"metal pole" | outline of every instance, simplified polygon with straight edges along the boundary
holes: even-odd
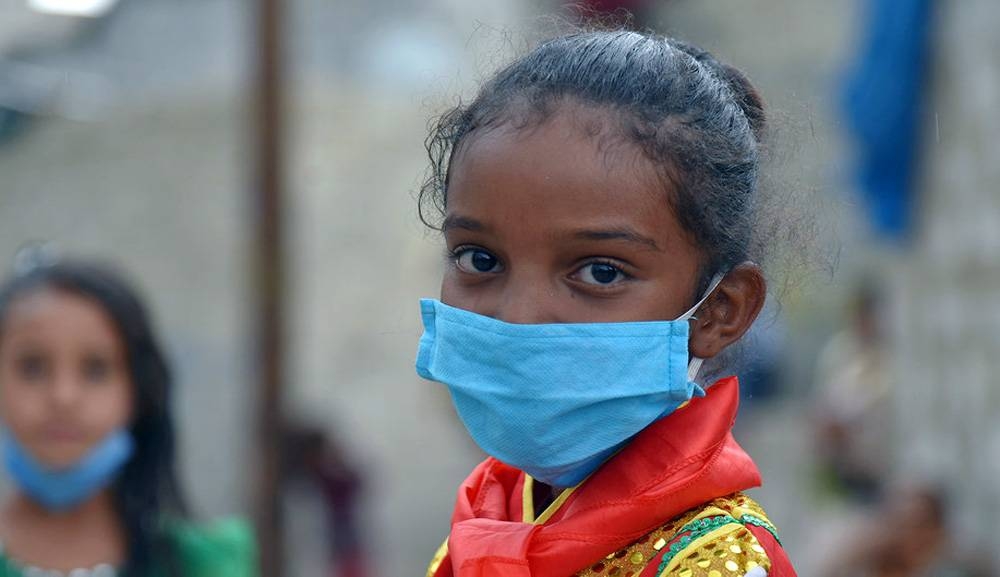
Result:
[[[282,12],[281,0],[258,0],[256,61],[255,144],[255,189],[253,193],[256,227],[255,283],[257,294],[257,322],[258,428],[259,459],[258,463],[257,524],[262,576],[279,577],[283,574],[283,554],[284,536],[280,502],[281,482],[281,442],[283,429],[282,392],[284,349],[284,313],[285,273],[283,263],[283,127]]]

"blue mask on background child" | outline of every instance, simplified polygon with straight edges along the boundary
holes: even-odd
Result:
[[[132,456],[134,449],[134,440],[127,430],[119,429],[108,435],[77,463],[65,469],[53,470],[38,463],[14,437],[9,431],[5,431],[3,443],[5,466],[19,488],[33,500],[49,510],[58,511],[69,509],[85,501],[109,485]]]
[[[718,275],[697,305],[674,321],[560,324],[511,324],[427,299],[420,300],[425,331],[420,341],[416,367],[419,376],[448,385],[457,412],[473,439],[487,454],[553,487],[571,487],[580,483],[638,432],[704,391],[693,380],[702,359],[688,360],[689,319],[722,279]]]

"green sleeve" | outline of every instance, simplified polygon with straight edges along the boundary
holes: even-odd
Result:
[[[252,529],[249,524],[240,519],[227,519],[204,525],[197,525],[185,523],[171,526],[169,530],[172,535],[186,577],[258,577],[256,544]]]

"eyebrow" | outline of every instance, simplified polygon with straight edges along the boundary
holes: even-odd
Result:
[[[627,227],[600,229],[586,229],[573,232],[572,236],[577,239],[595,241],[612,240],[628,242],[645,246],[654,250],[662,252],[662,250],[653,239],[645,236]],[[450,215],[443,221],[441,230],[444,232],[457,229],[479,232],[486,230],[487,226],[480,221],[473,218],[459,215]]]
[[[574,233],[573,236],[579,239],[586,240],[619,240],[643,245],[657,251],[663,251],[653,239],[640,234],[633,230],[628,228],[617,228],[615,229],[593,230],[581,230]]]
[[[442,224],[441,230],[444,232],[455,229],[460,229],[477,232],[485,230],[486,226],[481,222],[473,218],[456,215],[452,215],[447,217],[446,217]]]

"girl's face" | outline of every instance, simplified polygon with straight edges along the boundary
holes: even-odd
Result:
[[[452,262],[443,279],[442,300],[448,304],[512,323],[562,323],[667,320],[675,318],[692,305],[699,267],[699,251],[687,238],[673,214],[654,169],[635,147],[620,141],[587,134],[587,122],[594,132],[606,133],[609,119],[590,109],[577,106],[561,110],[537,128],[522,130],[502,127],[471,138],[457,156],[451,174],[444,232]]]
[[[46,466],[57,469],[73,465],[109,433],[128,424],[132,416],[133,388],[128,369],[124,344],[114,322],[94,300],[66,291],[45,288],[33,291],[15,299],[9,307],[0,332],[0,419],[32,456]]]
[[[679,224],[664,191],[662,177],[636,147],[613,137],[613,115],[581,105],[564,104],[543,124],[526,130],[503,126],[471,137],[458,152],[451,167],[448,201],[443,229],[451,262],[443,278],[441,300],[447,304],[508,322],[524,324],[674,320],[695,303],[702,255]],[[730,273],[697,315],[690,344],[693,355],[709,358],[744,333],[763,304],[764,283],[757,267],[739,267]]]

